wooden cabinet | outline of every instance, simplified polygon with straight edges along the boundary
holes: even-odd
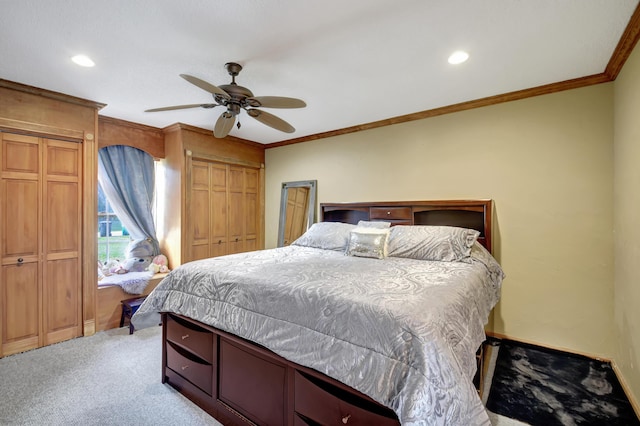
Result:
[[[0,286],[2,311],[0,321],[2,338],[0,352],[2,356],[65,340],[82,335],[82,250],[81,246],[82,224],[82,144],[8,133],[0,133],[1,150],[0,154],[1,174],[0,181],[2,205],[0,209],[0,224],[2,269]]]
[[[165,134],[165,215],[158,229],[158,237],[162,243],[161,250],[167,255],[171,269],[189,261],[264,248],[264,146],[235,138],[216,139],[209,131],[182,124],[178,124],[163,130]]]
[[[186,218],[186,227],[189,251],[185,260],[194,260],[258,249],[259,215],[258,206],[260,169],[232,165],[219,162],[194,159],[187,160],[187,168],[190,178],[187,183],[186,205],[190,213]]]

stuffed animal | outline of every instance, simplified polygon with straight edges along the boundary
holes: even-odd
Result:
[[[126,260],[120,264],[121,268],[116,272],[122,274],[130,272],[141,272],[146,271],[148,267],[151,262],[151,257],[144,257],[138,258],[135,257],[131,258],[124,259]]]
[[[148,270],[154,273],[164,273],[169,272],[168,265],[168,261],[165,255],[160,254],[154,258],[148,268]]]
[[[153,259],[153,247],[149,239],[133,240],[128,245],[125,251],[125,260],[109,268],[110,274],[114,273],[119,274],[125,274],[129,272],[140,272],[147,271],[150,264]]]

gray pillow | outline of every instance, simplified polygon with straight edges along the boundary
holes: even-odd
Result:
[[[312,225],[304,234],[294,241],[291,245],[318,248],[328,250],[345,251],[348,243],[351,230],[355,229],[356,225],[337,222],[320,222]]]
[[[459,261],[470,256],[471,248],[479,235],[478,231],[470,229],[446,226],[396,226],[391,228],[388,249],[388,257],[402,257],[423,260],[446,261]]]

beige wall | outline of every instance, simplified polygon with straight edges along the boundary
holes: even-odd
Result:
[[[495,310],[493,332],[528,341],[604,357],[612,357],[615,346],[613,332],[613,141],[613,83],[589,87],[331,138],[266,150],[266,247],[275,247],[281,182],[317,178],[319,202],[415,200],[469,198],[493,198],[495,208],[494,253],[506,272],[501,301]]]
[[[614,217],[615,252],[614,318],[617,343],[616,363],[629,387],[633,390],[635,400],[640,402],[640,271],[639,267],[640,253],[640,228],[638,224],[640,215],[640,47],[637,46],[625,65],[615,84],[614,123]]]

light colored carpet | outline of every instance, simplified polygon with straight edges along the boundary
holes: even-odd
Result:
[[[161,327],[154,327],[138,331],[129,336],[127,327],[97,333],[93,336],[80,338],[0,359],[0,425],[121,425],[125,424],[148,425],[221,425],[211,417],[169,386],[161,383]]]
[[[119,425],[126,424],[149,425],[221,425],[211,417],[169,386],[161,383],[161,327],[153,327],[137,331],[130,336],[127,327],[97,333],[93,336],[80,338],[0,359],[0,425]],[[493,426],[515,426],[523,423],[490,413]]]

